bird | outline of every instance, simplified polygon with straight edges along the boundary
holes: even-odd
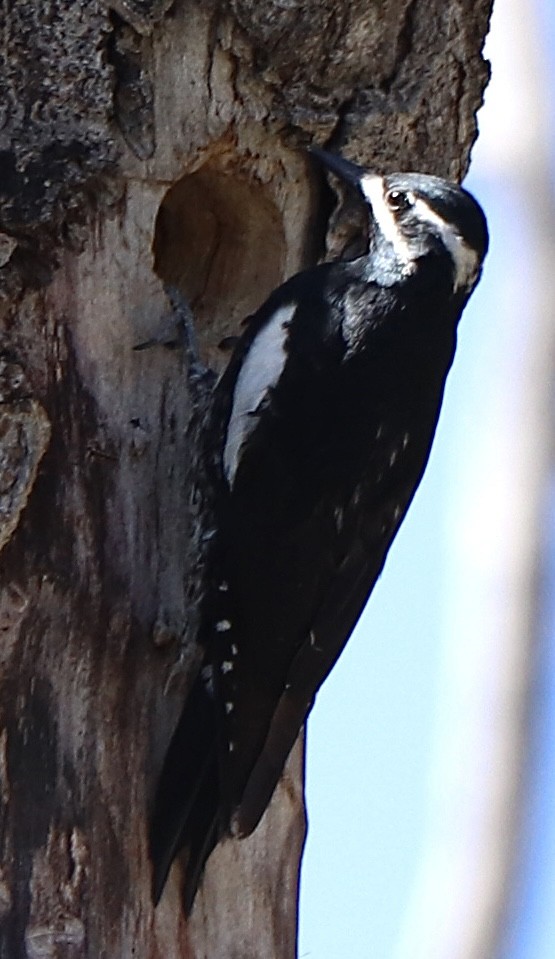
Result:
[[[173,859],[183,850],[185,911],[190,913],[208,856],[224,836],[245,837],[254,831],[269,803],[291,749],[311,709],[316,694],[344,648],[383,569],[386,557],[423,476],[438,421],[446,378],[453,361],[459,318],[479,279],[489,243],[485,214],[473,196],[456,183],[417,171],[380,175],[338,154],[313,146],[311,151],[321,165],[355,191],[367,214],[368,232],[362,256],[322,263],[295,275],[273,291],[239,336],[228,364],[213,389],[206,444],[213,474],[215,519],[199,633],[203,659],[166,754],[158,784],[150,826],[154,903],[160,899]]]

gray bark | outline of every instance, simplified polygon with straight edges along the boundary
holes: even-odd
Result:
[[[0,145],[0,577],[0,957],[142,957],[292,957],[295,951],[297,878],[304,833],[301,742],[261,825],[250,840],[223,843],[212,858],[190,922],[181,914],[177,866],[158,910],[151,908],[146,817],[164,752],[196,663],[194,595],[199,575],[198,522],[193,486],[195,455],[184,356],[159,349],[136,354],[131,347],[158,331],[168,310],[162,282],[176,283],[193,305],[204,357],[215,360],[217,344],[278,282],[315,260],[325,247],[329,197],[302,149],[314,137],[382,171],[414,168],[460,178],[466,169],[488,70],[481,56],[491,0],[227,0],[114,0],[112,4],[71,0],[22,0],[1,6]],[[345,242],[338,228],[327,249]]]

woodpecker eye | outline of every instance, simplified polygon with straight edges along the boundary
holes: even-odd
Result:
[[[386,201],[391,209],[397,212],[403,212],[412,206],[414,202],[412,194],[401,190],[391,189],[386,195]]]

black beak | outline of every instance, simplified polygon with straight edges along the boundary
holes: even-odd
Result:
[[[339,178],[352,185],[359,191],[361,179],[367,171],[362,167],[335,154],[322,150],[319,146],[311,145],[308,150],[322,163],[322,165],[332,172]]]

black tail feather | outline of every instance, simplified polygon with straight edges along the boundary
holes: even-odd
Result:
[[[219,839],[219,801],[216,727],[213,701],[200,676],[192,688],[168,749],[157,789],[150,829],[150,849],[153,866],[153,900],[156,905],[162,894],[168,874],[175,856],[183,849],[187,854],[185,889],[185,908],[190,911],[206,860]]]
[[[188,916],[192,908],[198,887],[201,880],[206,862],[217,843],[220,837],[219,808],[215,807],[214,798],[217,794],[218,788],[218,768],[215,760],[211,764],[195,803],[187,828],[190,838],[188,846],[189,852],[186,868],[183,892],[183,900],[185,912]]]

